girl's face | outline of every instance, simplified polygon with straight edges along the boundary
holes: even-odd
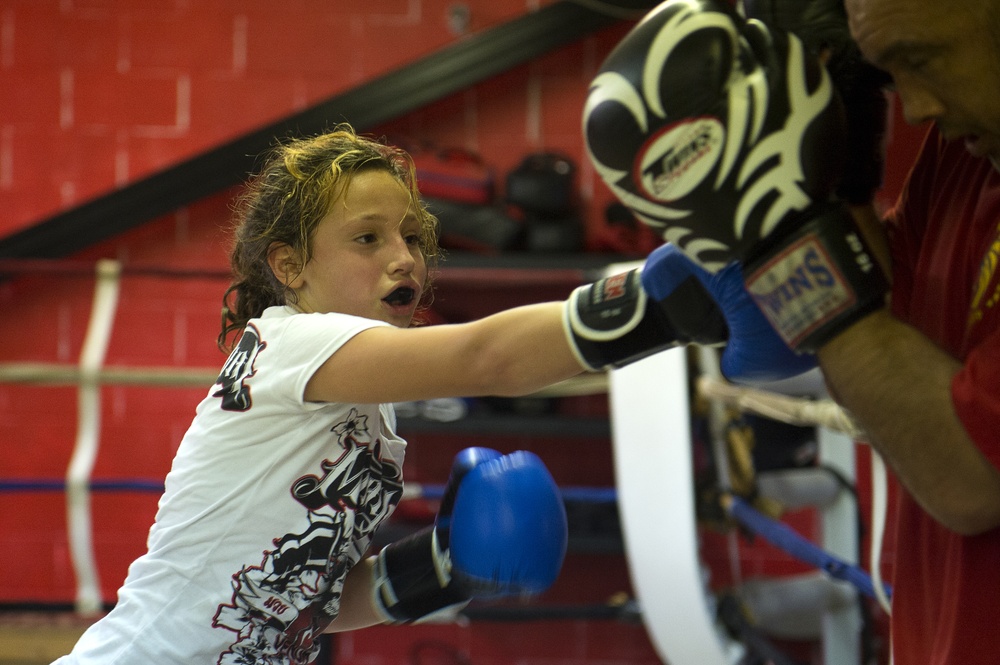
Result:
[[[385,170],[370,170],[356,174],[319,224],[312,240],[313,255],[290,284],[297,296],[296,307],[303,312],[339,312],[387,322],[403,328],[410,324],[427,277],[426,263],[420,247],[421,222],[412,204],[408,190]]]

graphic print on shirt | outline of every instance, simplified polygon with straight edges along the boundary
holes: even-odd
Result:
[[[233,576],[234,591],[231,604],[219,605],[212,626],[234,631],[239,637],[217,661],[219,665],[273,665],[312,662],[320,649],[317,640],[324,626],[338,614],[344,576],[355,561],[349,560],[355,542],[365,545],[379,523],[391,513],[402,494],[401,468],[391,460],[382,458],[383,441],[370,435],[366,416],[352,408],[346,420],[331,428],[343,451],[337,460],[322,460],[319,474],[300,477],[290,487],[291,495],[306,511],[309,526],[301,533],[290,533],[274,540],[274,549],[264,552],[260,565],[245,567]]]
[[[260,332],[251,324],[245,328],[236,347],[232,352],[225,363],[219,376],[216,380],[216,384],[222,387],[211,396],[222,397],[221,409],[229,411],[248,411],[252,405],[249,387],[244,385],[244,381],[254,375],[255,371],[253,366],[257,356],[266,346],[266,342],[261,341]]]
[[[1000,300],[1000,280],[996,280],[998,264],[1000,264],[1000,226],[998,224],[996,237],[990,245],[985,254],[980,265],[980,272],[970,306],[969,317],[967,323],[967,334],[974,325],[983,319],[986,310],[993,308]]]

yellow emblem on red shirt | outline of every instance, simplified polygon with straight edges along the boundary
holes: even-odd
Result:
[[[983,318],[985,311],[995,306],[1000,299],[1000,282],[995,283],[996,270],[1000,260],[1000,224],[998,224],[996,237],[986,252],[980,265],[980,272],[970,306],[967,324],[967,331]]]

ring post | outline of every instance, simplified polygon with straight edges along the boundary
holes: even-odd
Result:
[[[76,442],[66,475],[67,497],[67,515],[70,551],[77,581],[75,609],[80,615],[94,615],[102,609],[102,602],[97,567],[93,548],[90,494],[90,480],[99,445],[101,409],[99,371],[104,362],[116,311],[119,293],[120,264],[110,259],[97,262],[96,271],[97,275],[90,319],[79,362],[81,378],[78,390],[78,418]]]

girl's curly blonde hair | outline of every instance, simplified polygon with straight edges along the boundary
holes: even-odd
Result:
[[[262,169],[249,180],[243,192],[235,201],[235,228],[230,258],[233,280],[223,297],[222,328],[217,340],[220,350],[229,351],[231,333],[242,330],[250,319],[261,315],[267,307],[293,302],[294,295],[273,274],[268,263],[268,255],[274,243],[284,243],[298,251],[306,262],[311,256],[312,237],[320,221],[326,216],[338,194],[344,192],[353,175],[378,168],[388,172],[408,189],[421,223],[420,246],[428,267],[428,283],[421,298],[426,306],[431,294],[431,281],[440,251],[437,237],[438,221],[427,209],[419,195],[412,158],[403,150],[374,139],[358,135],[349,124],[340,124],[331,131],[314,137],[286,140],[271,150]]]

